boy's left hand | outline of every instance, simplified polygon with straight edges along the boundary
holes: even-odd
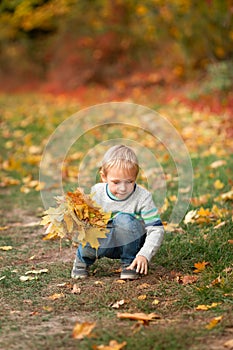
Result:
[[[147,274],[148,270],[148,264],[147,259],[143,256],[137,256],[133,261],[130,266],[127,267],[127,269],[132,269],[136,268],[136,272],[142,274]]]

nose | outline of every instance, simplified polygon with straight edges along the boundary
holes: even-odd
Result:
[[[125,191],[126,189],[126,184],[123,182],[119,184],[119,190],[121,191]]]

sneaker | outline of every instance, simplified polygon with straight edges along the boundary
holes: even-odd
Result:
[[[81,261],[80,261],[78,257],[76,257],[74,261],[72,270],[71,275],[72,278],[77,279],[87,278],[89,274],[88,275],[87,265]]]
[[[138,279],[139,275],[136,271],[135,269],[131,269],[133,270],[129,269],[123,268],[121,272],[120,279],[128,279],[133,280]]]

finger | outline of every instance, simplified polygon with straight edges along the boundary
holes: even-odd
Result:
[[[136,267],[136,262],[134,261],[125,269],[134,269],[135,265]]]
[[[145,273],[145,266],[146,265],[142,264],[140,273],[142,274]]]

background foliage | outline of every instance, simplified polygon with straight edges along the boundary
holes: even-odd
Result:
[[[180,79],[193,78],[197,72],[210,72],[217,76],[221,75],[223,65],[217,65],[223,62],[227,72],[224,77],[227,83],[221,84],[220,88],[232,88],[232,80],[228,78],[228,72],[232,72],[233,44],[233,7],[232,0],[205,0],[198,2],[190,0],[146,0],[142,2],[138,0],[14,0],[2,0],[0,6],[0,19],[1,23],[0,34],[0,76],[5,84],[32,84],[41,81],[48,81],[67,89],[72,89],[84,84],[95,83],[110,86],[112,79],[127,76],[133,72],[138,71],[149,72],[159,70],[164,72],[162,76],[152,75],[147,79],[149,84],[168,82],[172,83],[174,79]],[[217,88],[215,82],[212,88]]]

